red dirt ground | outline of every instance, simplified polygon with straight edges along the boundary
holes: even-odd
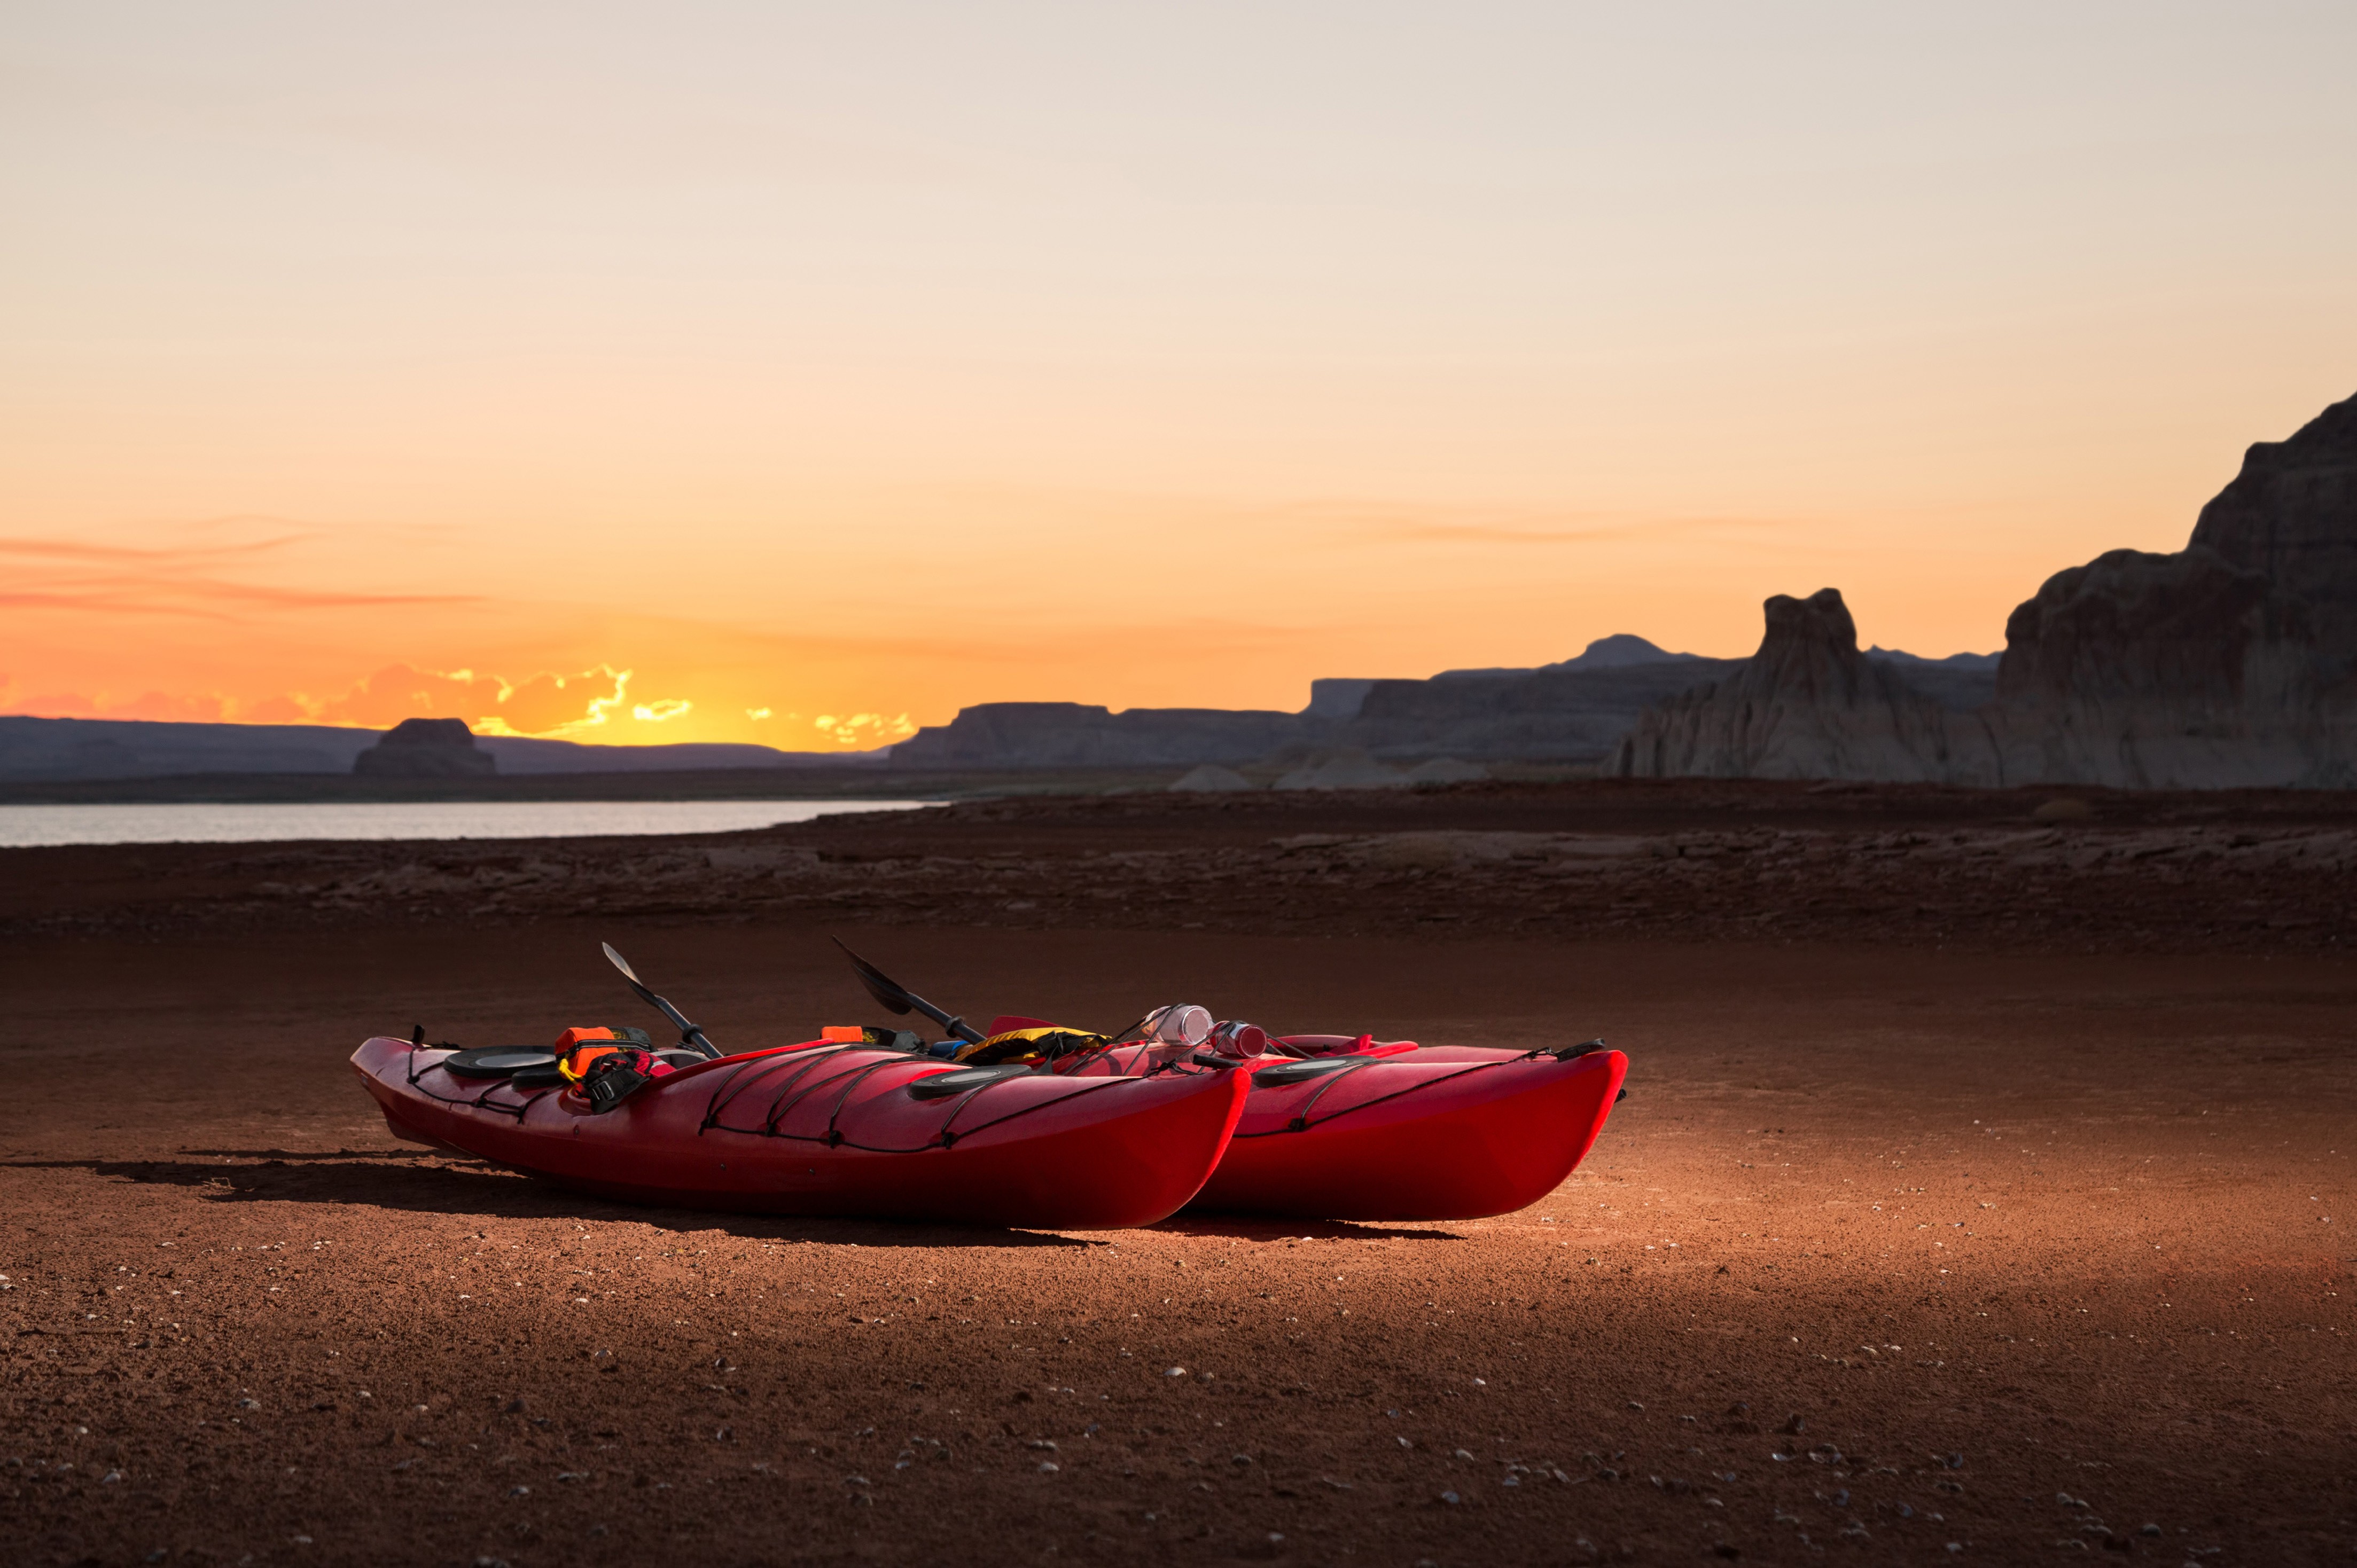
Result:
[[[1387,801],[1348,815],[1119,817],[1103,802],[1016,813],[708,841],[758,849],[810,845],[856,869],[861,833],[931,834],[921,852],[1057,890],[1016,930],[897,905],[826,917],[786,900],[864,886],[850,871],[741,895],[718,865],[705,903],[683,877],[659,910],[382,907],[250,890],[357,874],[339,856],[477,867],[522,845],[16,852],[0,857],[6,1215],[0,1221],[0,1526],[23,1563],[426,1563],[1275,1561],[1318,1563],[2013,1561],[2085,1550],[2167,1563],[2347,1563],[2357,1547],[2351,1156],[2357,1140],[2357,973],[2330,941],[2349,911],[2319,883],[2194,857],[2164,875],[2087,857],[2040,872],[2049,908],[2097,913],[2040,940],[1971,904],[1939,934],[1857,913],[1790,942],[1665,917],[1710,905],[1680,855],[1629,857],[1624,929],[1513,928],[1475,892],[1484,864],[1535,878],[1555,862],[1469,861],[1399,833],[1697,834],[1695,822],[1503,821]],[[643,1022],[596,954],[608,936],[728,1047],[780,1042],[867,1015],[824,930],[953,1005],[1113,1023],[1178,996],[1273,1025],[1516,1046],[1601,1034],[1631,1054],[1631,1090],[1582,1171],[1533,1210],[1485,1222],[1352,1226],[1186,1216],[1141,1232],[1049,1234],[701,1215],[595,1203],[390,1140],[343,1061],[361,1036],[416,1022],[468,1044],[538,1038],[570,1022]],[[1094,901],[1104,874],[1056,862],[1145,852],[1150,829],[1168,875],[1309,832],[1361,840],[1289,906],[1357,912],[1338,935],[1271,929],[1288,896],[1236,871],[1218,900]],[[1935,829],[1913,808],[1825,834],[1823,880],[1944,875],[1871,870],[1873,836]],[[2255,889],[2308,948],[2194,928]],[[2291,831],[2259,810],[2236,822],[2079,824],[2083,832]],[[623,852],[559,843],[529,854],[600,868]],[[1965,831],[2016,832],[2031,800]]]

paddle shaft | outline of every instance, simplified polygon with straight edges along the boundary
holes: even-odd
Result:
[[[709,1056],[716,1057],[721,1054],[704,1034],[700,1027],[690,1021],[670,1002],[634,979],[629,982],[634,991],[644,1000],[666,1015],[681,1030],[682,1042],[702,1050]]]

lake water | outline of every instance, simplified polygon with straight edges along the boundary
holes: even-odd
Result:
[[[229,803],[0,805],[0,847],[147,843],[223,843],[306,840],[446,840],[704,833],[759,829],[841,812],[909,810],[924,804],[914,800],[787,800],[327,803],[273,804]]]

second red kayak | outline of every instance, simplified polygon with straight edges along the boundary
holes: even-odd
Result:
[[[1254,1071],[1253,1091],[1221,1165],[1190,1204],[1197,1208],[1348,1219],[1439,1219],[1477,1218],[1518,1210],[1542,1199],[1571,1175],[1599,1134],[1626,1074],[1627,1059],[1620,1051],[1601,1050],[1573,1058],[1495,1051],[1473,1060],[1436,1058],[1420,1050],[1389,1058],[1275,1063]]]
[[[1289,1036],[1286,1045],[1327,1052],[1300,1059],[1268,1055],[1239,1064],[1252,1075],[1252,1090],[1223,1158],[1189,1206],[1192,1209],[1352,1220],[1469,1219],[1511,1212],[1537,1202],[1566,1180],[1594,1144],[1621,1089],[1628,1064],[1623,1053],[1598,1047],[1523,1052],[1469,1047],[1419,1048],[1409,1043],[1337,1045],[1333,1036]],[[1074,1064],[1078,1075],[1135,1073],[1153,1067],[1156,1054],[1145,1047],[1116,1047]]]

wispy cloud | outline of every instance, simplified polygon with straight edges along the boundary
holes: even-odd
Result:
[[[1528,546],[1547,546],[1684,536],[1706,532],[1765,533],[1788,526],[1780,521],[1733,517],[1681,517],[1568,525],[1534,526],[1469,522],[1427,521],[1372,525],[1361,531],[1361,538],[1387,542]]]
[[[1637,540],[1659,540],[1712,533],[1762,536],[1794,527],[1792,519],[1711,513],[1647,514],[1609,510],[1576,511],[1500,509],[1415,509],[1327,503],[1289,509],[1300,521],[1326,523],[1331,540],[1361,543],[1430,544],[1518,547],[1544,547]]]
[[[92,614],[170,616],[233,621],[239,609],[316,610],[480,603],[479,595],[382,594],[295,588],[188,579],[166,580],[124,575],[84,578],[49,587],[0,589],[0,607],[35,608]]]
[[[128,543],[27,535],[0,535],[0,564],[8,580],[0,589],[0,607],[101,616],[151,616],[228,621],[259,611],[342,610],[479,603],[479,595],[381,592],[330,586],[297,586],[256,582],[221,574],[284,553],[316,533],[276,519],[234,518],[183,525],[186,532],[210,532],[224,527],[268,526],[276,531],[261,537],[190,542]]]
[[[108,563],[138,562],[163,564],[253,557],[279,550],[310,536],[307,532],[296,532],[265,538],[222,544],[170,545],[126,545],[38,537],[0,535],[0,557],[10,557]]]

